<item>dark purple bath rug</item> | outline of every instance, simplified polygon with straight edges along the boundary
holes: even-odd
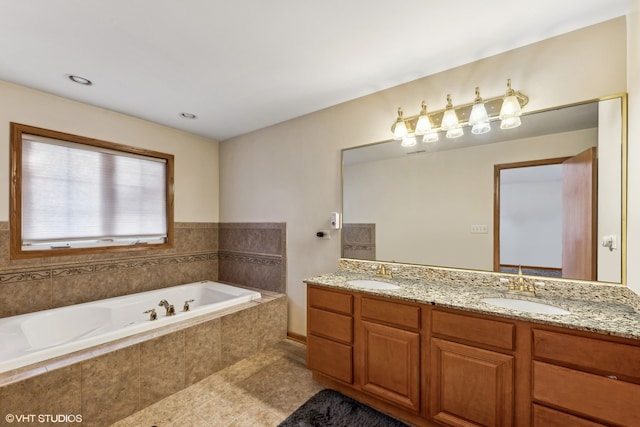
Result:
[[[282,422],[278,427],[359,427],[408,427],[407,425],[395,419],[338,392],[330,389],[325,389],[313,396]]]

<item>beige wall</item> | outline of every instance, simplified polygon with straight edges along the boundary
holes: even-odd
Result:
[[[529,111],[627,91],[625,18],[621,18],[453,69],[223,142],[220,147],[220,221],[287,221],[289,320],[289,331],[306,334],[306,290],[302,280],[322,273],[335,271],[340,253],[340,240],[336,234],[332,240],[315,238],[316,230],[328,227],[329,213],[341,209],[341,180],[340,149],[388,139],[397,107],[402,105],[408,115],[417,113],[421,100],[425,99],[432,109],[444,108],[446,94],[450,92],[455,103],[472,101],[475,86],[479,86],[485,98],[504,93],[506,78],[512,78],[514,88],[530,95]]]
[[[0,164],[6,166],[2,169],[8,172],[0,174],[0,221],[7,221],[9,216],[9,122],[15,122],[98,139],[169,153],[175,155],[175,221],[184,222],[218,222],[218,152],[219,146],[218,142],[139,119],[16,85],[0,81]]]

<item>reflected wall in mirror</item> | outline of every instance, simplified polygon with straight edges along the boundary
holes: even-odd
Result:
[[[624,138],[626,95],[524,114],[519,129],[501,130],[498,122],[492,122],[492,132],[474,136],[465,127],[465,136],[454,140],[442,137],[435,143],[421,143],[407,150],[394,140],[343,150],[343,257],[479,270],[515,272],[520,264],[525,274],[623,283],[625,274],[624,246],[626,229],[623,218],[625,181],[626,142]],[[594,152],[592,193],[583,196],[583,205],[572,207],[571,197],[583,191],[562,182],[567,180],[585,184],[586,177],[565,162],[583,152]],[[586,230],[593,230],[590,239]]]

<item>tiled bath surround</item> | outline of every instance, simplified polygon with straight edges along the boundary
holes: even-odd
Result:
[[[286,293],[286,228],[284,223],[219,223],[218,280],[253,287],[258,287],[271,291],[282,293]]]
[[[174,223],[175,244],[173,249],[14,260],[9,260],[9,224],[0,222],[0,317],[4,317],[134,293],[202,280],[215,280],[257,288],[263,292],[262,300],[189,322],[180,323],[174,328],[127,338],[0,376],[0,413],[82,414],[84,426],[103,426],[127,416],[239,360],[249,356],[285,338],[287,330],[286,263],[286,225],[282,223]],[[5,418],[0,416],[0,425],[4,425]]]
[[[175,245],[173,249],[100,254],[77,256],[66,256],[17,260],[9,260],[9,229],[7,221],[0,224],[0,301],[0,317],[4,317],[113,297],[207,279],[216,280],[218,276],[218,223],[175,223]]]
[[[286,292],[286,225],[282,223],[174,223],[175,244],[173,249],[56,257],[15,260],[9,259],[9,222],[0,222],[0,302],[0,317],[4,317],[140,292],[202,280],[218,280],[282,293]]]
[[[164,335],[152,337],[132,337],[74,357],[77,361],[67,360],[58,368],[24,380],[7,384],[0,389],[0,414],[82,414],[84,426],[106,426],[203,379],[211,374],[273,345],[285,338],[287,317],[286,310],[287,300],[285,295],[265,292],[261,300],[226,310],[222,315],[208,316],[205,321],[190,322],[167,331],[156,332]],[[1,417],[0,425],[4,425],[5,419]]]

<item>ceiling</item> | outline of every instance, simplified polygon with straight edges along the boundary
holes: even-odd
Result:
[[[452,1],[398,0],[391,2],[364,0],[179,0],[0,0],[0,79],[212,138],[220,141],[489,56],[626,14],[632,0],[539,0],[524,2],[509,0],[456,0]],[[91,80],[94,85],[84,86],[69,82],[67,75],[78,75]],[[181,111],[198,115],[191,120],[180,117]]]

